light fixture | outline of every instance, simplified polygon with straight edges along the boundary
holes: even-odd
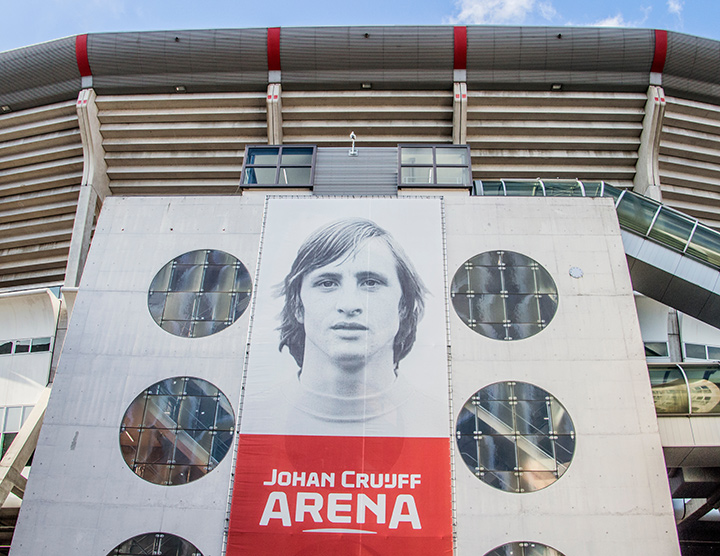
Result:
[[[370,89],[372,88],[372,84],[370,83],[362,83],[361,86],[362,89]]]
[[[0,112],[5,113],[9,113],[11,110],[10,106],[8,105],[4,105],[0,106]]]
[[[348,156],[358,156],[358,152],[355,147],[356,135],[353,130],[352,132],[351,130],[350,136],[351,142],[352,140],[351,147],[351,148],[348,153]]]
[[[563,88],[563,84],[559,83],[553,83],[551,86],[551,90],[554,91],[561,91]]]
[[[186,87],[181,85],[177,85],[179,86],[175,86],[175,92],[180,93],[185,93],[186,91]]]

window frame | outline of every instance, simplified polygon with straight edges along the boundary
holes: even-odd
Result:
[[[470,145],[442,144],[398,144],[398,155],[397,174],[398,188],[462,188],[470,191],[473,187],[472,164]],[[468,175],[468,182],[460,184],[456,183],[438,182],[438,168],[463,168],[467,169]],[[433,182],[403,183],[403,168],[427,168],[432,170]],[[467,164],[460,164],[438,163],[437,158],[437,149],[446,149],[465,150],[467,159]],[[403,149],[431,149],[432,163],[423,163],[413,164],[403,163],[402,159],[403,155]]]
[[[317,145],[301,144],[294,144],[290,145],[246,145],[240,179],[240,188],[255,188],[278,187],[282,188],[297,187],[312,188],[314,184],[317,150]],[[283,150],[300,148],[312,149],[311,161],[310,164],[298,164],[282,165]],[[279,180],[282,168],[310,168],[310,176],[309,183],[280,183]],[[245,179],[247,171],[254,168],[265,169],[270,169],[275,168],[275,175],[273,183],[245,183]],[[257,164],[249,163],[250,154],[253,149],[264,150],[277,149],[277,162],[274,164]]]

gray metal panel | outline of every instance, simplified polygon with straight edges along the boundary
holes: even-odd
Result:
[[[498,27],[468,26],[468,83],[490,89],[548,89],[551,83],[562,83],[565,90],[645,90],[654,52],[654,39],[652,30],[642,30],[556,27]]]
[[[75,99],[81,87],[81,79],[75,53],[75,36],[27,47],[0,53],[0,105],[8,105],[15,111],[40,105]]]
[[[668,32],[668,43],[667,56],[663,78],[663,85],[667,94],[695,100],[716,102],[720,94],[720,73],[718,69],[720,65],[720,42],[678,33]]]
[[[397,148],[379,147],[357,147],[358,156],[348,156],[349,148],[318,147],[316,160],[315,177],[313,192],[318,195],[397,195],[397,173],[398,159]]]
[[[267,52],[266,29],[248,29],[242,30],[174,31],[160,32],[91,34],[88,40],[88,55],[93,74],[93,85],[99,93],[140,92],[173,92],[176,85],[184,85],[188,92],[217,91],[258,90],[267,85]]]
[[[294,86],[302,88],[360,88],[360,83],[371,82],[374,88],[413,87],[431,88],[439,85],[446,89],[452,82],[454,46],[453,27],[398,27],[334,27],[282,28],[280,42],[283,87]]]

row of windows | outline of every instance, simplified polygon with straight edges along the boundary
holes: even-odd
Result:
[[[688,343],[684,343],[685,358],[715,361],[720,361],[720,347],[716,346]],[[644,342],[645,352],[646,357],[669,357],[668,342]]]
[[[26,353],[47,352],[51,350],[51,337],[40,338],[0,341],[0,355],[22,354]]]
[[[439,146],[401,146],[399,147],[398,170],[398,185],[410,186],[429,185],[471,187],[472,183],[470,163],[470,152],[468,147],[447,145]],[[314,183],[314,169],[316,154],[316,146],[251,146],[247,148],[242,174],[242,185],[258,185],[309,186]]]

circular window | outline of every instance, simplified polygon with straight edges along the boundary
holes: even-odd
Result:
[[[488,386],[475,393],[464,405],[458,417],[456,431],[456,438],[459,451],[468,468],[479,478],[486,483],[501,490],[511,492],[527,492],[539,490],[551,484],[564,474],[571,462],[575,447],[575,434],[572,421],[562,404],[546,391],[534,385],[522,382],[500,382]]]
[[[535,335],[548,325],[556,313],[558,302],[557,288],[550,274],[534,260],[524,255],[508,251],[492,251],[476,255],[467,261],[458,269],[453,278],[451,292],[452,301],[455,311],[465,324],[478,333],[490,338],[500,340],[518,340]]]
[[[120,430],[120,445],[123,457],[130,468],[140,477],[155,484],[166,485],[184,484],[200,478],[215,468],[228,452],[232,442],[235,422],[232,408],[226,396],[210,383],[201,379],[186,377],[175,377],[158,382],[140,394],[130,405],[125,413]]]
[[[108,553],[108,556],[124,556],[147,555],[176,556],[203,556],[201,552],[191,543],[175,535],[164,533],[149,533],[134,537],[124,542]]]
[[[513,542],[500,546],[489,552],[484,556],[563,556],[563,554],[552,548],[542,544],[530,542]]]
[[[156,275],[151,284],[148,294],[148,307],[153,318],[161,328],[175,335],[185,337],[204,337],[220,331],[229,326],[242,315],[249,303],[252,285],[248,271],[238,259],[227,253],[215,250],[198,250],[183,254],[165,265]]]

